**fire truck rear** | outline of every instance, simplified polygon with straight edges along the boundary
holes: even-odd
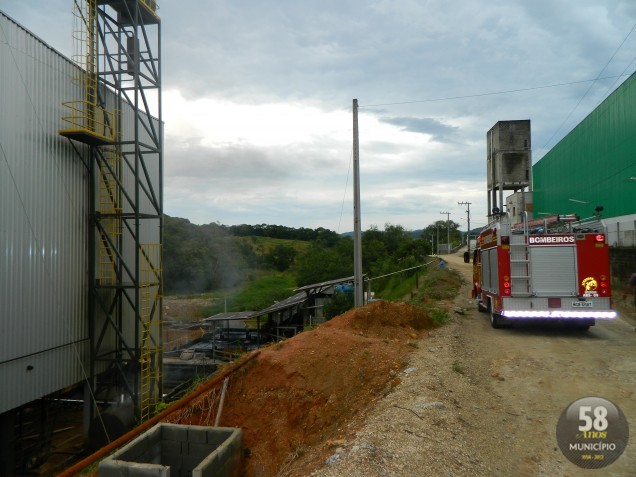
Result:
[[[616,318],[616,312],[611,309],[611,295],[608,245],[600,223],[577,224],[575,216],[555,216],[545,219],[524,222],[515,227],[511,226],[508,214],[497,214],[479,235],[473,257],[473,295],[476,299],[480,310],[489,312],[492,326],[498,329],[515,320],[539,320],[560,321],[577,328],[586,330],[598,320],[610,320]]]

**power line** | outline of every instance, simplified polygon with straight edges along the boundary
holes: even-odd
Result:
[[[598,77],[594,79],[583,80],[561,83],[524,88],[483,93],[479,93],[468,95],[457,96],[438,98],[433,98],[400,102],[371,104],[359,106],[359,108],[366,108],[384,106],[402,105],[432,102],[438,102],[472,98],[499,95],[544,89],[566,86],[585,83],[608,79],[616,79],[625,76],[630,76],[627,74],[622,74],[620,75],[616,75],[604,77]]]

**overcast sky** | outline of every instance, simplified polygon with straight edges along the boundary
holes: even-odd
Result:
[[[486,133],[498,120],[531,119],[534,163],[540,158],[634,71],[636,52],[636,3],[632,0],[365,0],[250,0],[159,0],[162,25],[163,119],[165,123],[165,213],[199,224],[276,224],[294,227],[324,227],[340,232],[353,230],[352,145],[352,99],[359,99],[359,119],[362,228],[389,223],[414,230],[449,217],[466,229],[466,208],[457,202],[470,202],[471,227],[486,224]],[[72,55],[72,0],[0,0],[0,9],[66,56]]]

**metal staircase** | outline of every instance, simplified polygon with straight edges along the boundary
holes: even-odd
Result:
[[[512,297],[530,297],[533,293],[531,280],[532,274],[532,269],[529,254],[529,241],[528,239],[529,233],[527,212],[524,212],[523,233],[510,233],[510,261],[511,273],[510,280]]]
[[[63,105],[69,110],[69,115],[62,118],[67,127],[59,131],[61,135],[77,141],[96,146],[113,143],[116,134],[113,112],[107,111],[100,102],[97,58],[98,54],[97,15],[97,0],[87,0],[83,2],[76,0],[74,10],[74,27],[73,36],[75,45],[73,59],[79,67],[77,76],[72,81],[83,89],[83,99],[64,102]]]
[[[140,373],[140,418],[142,422],[150,418],[155,405],[161,400],[162,389],[158,386],[162,381],[162,342],[160,338],[162,334],[162,323],[159,317],[159,309],[161,302],[161,261],[162,257],[161,244],[147,244],[140,247],[141,272],[140,289],[141,293],[140,314],[140,353],[139,357]]]
[[[81,99],[63,103],[70,113],[62,118],[65,127],[58,134],[85,146],[74,148],[89,172],[92,231],[89,240],[92,255],[88,265],[90,276],[90,384],[102,392],[95,400],[109,400],[114,395],[127,394],[134,404],[136,418],[140,423],[150,418],[155,405],[162,397],[162,257],[161,246],[163,222],[163,138],[161,111],[160,21],[155,0],[74,0],[74,29],[76,74],[72,81],[80,87],[75,91]],[[88,405],[91,416],[96,406]]]

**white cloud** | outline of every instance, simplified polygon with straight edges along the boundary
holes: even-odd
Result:
[[[363,227],[389,222],[417,229],[445,217],[438,212],[449,210],[453,221],[465,221],[465,208],[456,202],[471,201],[472,225],[485,221],[486,197],[485,135],[498,120],[532,119],[533,157],[537,160],[623,80],[609,79],[591,83],[574,82],[631,71],[636,33],[611,58],[634,24],[636,5],[632,0],[579,0],[574,7],[571,0],[493,0],[488,2],[433,0],[372,1],[324,0],[320,2],[223,0],[160,3],[162,29],[163,117],[165,124],[165,212],[198,223],[275,223],[294,226],[352,229],[351,196],[352,98],[360,99],[360,154]],[[31,2],[4,0],[2,9],[63,53],[71,43],[71,6],[67,0]],[[536,88],[559,83],[573,83],[568,86]]]

